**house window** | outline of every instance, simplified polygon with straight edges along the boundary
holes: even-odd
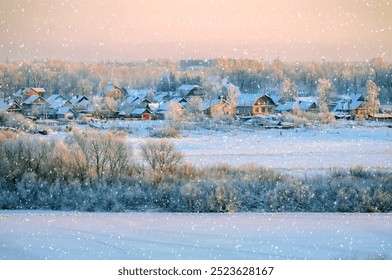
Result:
[[[264,114],[265,112],[265,108],[263,106],[262,111]]]

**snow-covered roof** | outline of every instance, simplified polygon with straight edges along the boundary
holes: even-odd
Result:
[[[297,106],[300,110],[305,111],[310,109],[315,103],[316,102],[300,101],[290,101],[283,104],[281,104],[277,106],[276,111],[284,112],[285,111],[291,111]]]
[[[276,111],[284,112],[287,111],[292,111],[297,103],[298,102],[292,101],[290,101],[283,104],[279,104],[276,108]]]
[[[207,100],[201,103],[199,107],[199,109],[203,111],[214,106],[223,100],[221,99],[215,99],[211,100]]]
[[[72,109],[71,107],[67,106],[66,107],[62,107],[57,110],[56,114],[61,115],[63,115],[69,112],[75,113]]]
[[[59,99],[57,99],[51,104],[50,105],[51,108],[57,108],[62,107],[68,103],[68,105],[71,105],[70,101],[69,101],[65,99],[57,98]],[[47,99],[46,101],[48,101]]]
[[[251,93],[249,94],[239,94],[237,97],[237,106],[253,106],[258,99],[262,96],[264,95],[260,93]]]
[[[358,109],[363,103],[363,101],[353,101],[349,99],[350,100],[339,100],[333,110],[333,112],[342,111],[349,111]]]
[[[295,97],[295,101],[302,102],[318,103],[316,102],[318,101],[316,96],[309,96],[303,97],[303,96],[301,97]]]
[[[179,107],[183,109],[183,107],[179,102],[169,101],[170,102],[163,103],[162,102],[156,110],[159,111],[165,111],[169,110],[170,106],[174,104],[178,104]]]
[[[46,100],[48,103],[52,103],[56,101],[58,99],[65,100],[67,99],[62,96],[58,94],[54,94],[46,98]]]
[[[43,88],[30,88],[33,90],[39,93],[46,93],[45,89]]]
[[[3,100],[5,99],[0,99],[0,110],[7,110],[10,106],[11,105],[7,103]]]
[[[151,89],[127,89],[126,92],[127,92],[127,96],[131,98],[142,98],[146,97],[149,93],[153,93],[155,92]]]
[[[275,95],[276,94],[272,95],[269,95],[269,96],[273,101],[276,105],[277,103],[278,105],[279,101],[283,98],[279,95]]]
[[[200,89],[200,86],[196,85],[189,85],[185,84],[178,87],[176,91],[179,92],[183,93],[184,94],[189,94],[192,90],[196,89]]]
[[[34,103],[37,99],[41,99],[45,102],[47,101],[43,98],[37,95],[31,95],[33,96],[29,96],[22,104],[30,105],[30,104]]]
[[[154,110],[158,108],[160,104],[158,103],[149,103],[148,106],[151,110]]]
[[[196,88],[200,88],[199,87],[198,85],[194,85],[184,84],[180,86],[177,89],[177,90],[182,91],[190,91]]]
[[[149,109],[145,108],[138,108],[134,109],[131,113],[131,115],[141,115],[146,112],[151,113],[151,111]]]
[[[182,97],[175,97],[171,99],[170,102],[185,103],[188,101],[184,98]]]
[[[79,103],[85,100],[88,101],[90,100],[85,96],[83,95],[77,95],[73,97],[72,97],[70,101],[73,104]]]

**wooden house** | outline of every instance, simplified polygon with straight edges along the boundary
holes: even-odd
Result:
[[[31,116],[36,116],[34,117],[40,116],[46,118],[47,118],[47,108],[48,104],[44,98],[40,96],[36,95],[32,95],[21,104],[24,114]]]
[[[150,109],[146,108],[135,108],[131,113],[131,117],[133,118],[137,118],[143,120],[151,120],[152,118],[152,111]]]
[[[20,104],[18,102],[14,101],[13,101],[9,103],[4,101],[4,99],[0,99],[0,111],[5,111],[15,113],[22,113],[22,108]]]
[[[231,115],[233,110],[232,111],[232,107],[225,99],[217,98],[218,99],[208,100],[204,101],[201,105],[200,108],[203,113],[211,117],[219,115]]]
[[[56,119],[65,119],[67,120],[76,118],[77,114],[76,113],[70,106],[65,106],[67,107],[62,107],[57,110],[56,115]]]
[[[236,110],[238,115],[243,116],[248,116],[263,115],[274,114],[275,112],[276,104],[268,95],[259,93],[261,94],[242,94],[238,95],[237,100],[237,106]]]
[[[91,103],[89,99],[84,95],[77,95],[73,97],[72,98],[70,101],[72,105],[73,110],[78,113],[86,113],[89,111]]]
[[[114,100],[122,102],[122,101],[126,99],[127,95],[127,91],[125,89],[115,86],[110,85],[105,89],[104,93],[104,97],[105,99],[110,98],[114,99]]]
[[[31,96],[37,96],[44,97],[44,96],[46,92],[44,88],[20,88],[14,95],[14,97],[17,102],[21,104],[22,102],[26,100]]]
[[[361,94],[351,94],[353,95],[345,96],[337,101],[335,108],[331,111],[337,115],[350,115],[356,118],[367,118],[368,116],[368,112],[364,96]]]

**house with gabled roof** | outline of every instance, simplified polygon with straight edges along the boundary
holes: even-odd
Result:
[[[368,116],[368,111],[366,107],[365,101],[365,97],[361,94],[352,94],[350,95],[341,96],[343,97],[339,100],[338,100],[335,107],[332,111],[335,115],[349,115],[353,116],[357,118],[367,118]]]
[[[200,104],[200,109],[204,114],[212,117],[218,115],[228,115],[232,114],[232,110],[233,111],[231,106],[225,99],[221,98],[215,98],[217,99],[207,100],[203,101],[201,105]]]
[[[44,116],[46,119],[47,113],[47,106],[49,105],[47,101],[42,97],[37,95],[33,95],[28,98],[21,104],[24,114],[37,117],[38,116]]]
[[[28,88],[24,87],[24,88],[19,89],[14,95],[15,100],[20,103],[21,103],[31,96],[39,96],[44,97],[44,96],[46,92],[44,88],[38,88],[40,87],[34,88]]]
[[[270,114],[275,114],[275,109],[277,105],[275,103],[268,95],[260,93],[250,93],[248,94],[241,94],[237,96],[237,108],[236,110],[238,115],[245,116],[265,115]]]
[[[103,94],[104,98],[111,98],[117,101],[121,101],[125,100],[128,94],[126,89],[119,87],[111,85],[108,85]]]
[[[89,98],[84,95],[77,95],[73,97],[72,97],[70,101],[72,105],[72,109],[76,112],[79,113],[86,113],[89,111],[91,103],[89,99]]]
[[[59,94],[53,94],[49,96],[44,99],[50,104],[53,104],[54,102],[67,101],[69,100],[63,96]]]
[[[281,113],[286,112],[291,112],[295,110],[296,109],[298,109],[302,111],[318,113],[319,111],[319,107],[316,102],[296,100],[297,101],[289,101],[283,104],[279,104],[276,108],[276,111]]]
[[[189,85],[185,84],[180,86],[176,89],[176,95],[182,97],[198,96],[202,96],[203,95],[202,88],[198,85]]]
[[[60,108],[56,111],[56,119],[66,119],[64,120],[74,119],[77,115],[77,113],[72,109],[73,108],[69,106],[65,106]]]
[[[137,108],[133,110],[130,115],[133,118],[137,118],[143,120],[151,120],[152,118],[152,111],[148,108]]]
[[[0,111],[5,111],[15,113],[20,113],[22,112],[22,108],[20,104],[18,102],[14,101],[8,102],[4,101],[4,99],[0,99]]]

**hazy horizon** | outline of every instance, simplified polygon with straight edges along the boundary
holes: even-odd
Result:
[[[0,60],[13,60],[58,59],[76,61],[115,61],[124,62],[151,59],[168,59],[174,61],[186,59],[211,59],[219,57],[261,59],[268,61],[278,58],[288,61],[365,61],[375,57],[381,57],[387,61],[392,61],[392,4],[387,1],[333,0],[323,2],[307,0],[279,1],[192,0],[182,1],[169,0],[165,1],[141,0],[94,1],[4,0],[0,3]]]

